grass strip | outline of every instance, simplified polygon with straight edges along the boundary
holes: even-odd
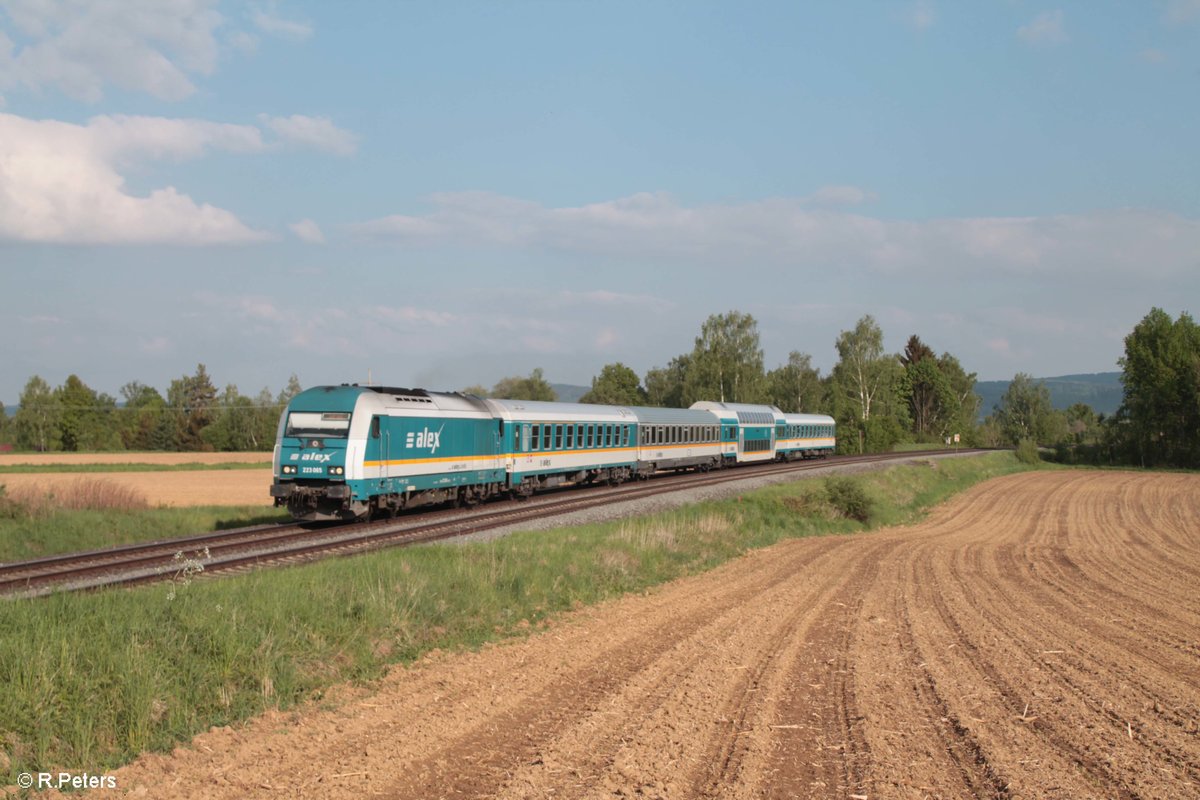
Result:
[[[432,649],[475,648],[484,642],[526,634],[560,612],[710,569],[741,554],[789,538],[860,531],[919,519],[930,507],[981,480],[1027,469],[1006,452],[977,457],[926,461],[855,476],[869,500],[868,522],[861,523],[837,514],[819,477],[748,492],[738,498],[689,506],[666,513],[568,529],[518,533],[489,542],[415,547],[217,580],[0,602],[0,780],[12,783],[19,772],[71,770],[97,773],[125,762],[143,750],[165,750],[212,726],[234,723],[265,711],[320,698],[332,684],[378,678],[389,664],[412,661]]]
[[[260,524],[290,520],[288,513],[257,506],[231,507],[225,506],[199,507],[157,508],[141,510],[85,510],[73,511],[55,510],[43,517],[17,512],[13,517],[0,517],[0,564],[62,553],[68,553]],[[4,604],[0,602],[0,624],[4,618]],[[0,721],[0,736],[4,729]]]

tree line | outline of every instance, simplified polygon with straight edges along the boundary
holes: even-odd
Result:
[[[273,447],[281,410],[302,389],[295,374],[277,395],[266,388],[254,397],[242,395],[233,383],[219,393],[202,363],[194,373],[171,381],[165,397],[156,389],[135,380],[120,389],[121,405],[112,395],[94,390],[76,375],[71,375],[55,389],[37,374],[25,384],[15,416],[0,415],[0,442],[8,442],[21,449],[36,451],[270,451]]]
[[[966,373],[956,357],[949,353],[938,354],[914,334],[902,354],[884,353],[882,329],[870,314],[859,320],[854,329],[841,332],[835,344],[840,359],[830,374],[822,376],[808,353],[792,350],[785,364],[766,370],[757,322],[753,316],[736,310],[711,316],[702,324],[691,351],[672,358],[666,366],[653,368],[641,379],[633,369],[619,362],[604,366],[580,402],[619,405],[643,405],[686,408],[699,399],[774,405],[786,413],[826,413],[835,417],[839,427],[839,452],[887,451],[900,442],[939,442],[957,433],[973,441],[979,398],[974,392],[975,373]],[[513,399],[556,400],[554,392],[538,368],[527,378],[504,378],[489,392],[478,386],[464,390],[478,395]]]
[[[581,402],[686,408],[698,400],[771,404],[788,413],[829,413],[838,423],[838,452],[883,452],[908,443],[943,443],[956,435],[965,446],[1014,446],[1023,442],[1054,450],[1057,459],[1071,462],[1200,468],[1200,328],[1186,312],[1175,320],[1156,307],[1126,336],[1124,355],[1119,359],[1125,398],[1120,410],[1107,417],[1080,402],[1063,411],[1053,408],[1048,388],[1025,373],[1015,375],[1000,403],[981,421],[975,376],[949,351],[939,353],[914,332],[900,353],[885,352],[883,331],[871,315],[862,316],[852,329],[841,331],[833,344],[839,358],[828,375],[813,366],[810,353],[793,350],[785,363],[766,370],[756,319],[737,310],[710,316],[702,325],[692,348],[641,376],[621,362],[604,365]],[[231,384],[219,393],[201,363],[194,373],[172,381],[165,395],[136,381],[121,387],[122,404],[72,375],[56,389],[36,375],[25,385],[15,417],[0,414],[0,442],[31,450],[271,450],[281,409],[302,389],[295,375],[278,394],[265,388],[255,397],[244,396]],[[462,391],[485,397],[552,401],[558,398],[539,367],[528,376],[505,377],[491,388],[472,386]]]
[[[581,402],[687,408],[698,399],[771,404],[788,413],[825,413],[838,422],[838,452],[883,452],[908,443],[943,443],[957,435],[963,445],[997,447],[1027,444],[1053,450],[1055,459],[1073,463],[1200,467],[1200,328],[1185,311],[1176,321],[1155,307],[1125,339],[1125,352],[1120,361],[1125,400],[1117,413],[1106,417],[1082,402],[1063,410],[1053,408],[1048,388],[1025,373],[1015,375],[1000,403],[980,422],[980,397],[975,393],[976,373],[968,372],[951,352],[938,353],[913,333],[901,353],[885,353],[882,329],[870,314],[862,317],[852,329],[841,331],[833,344],[839,359],[828,375],[822,375],[807,352],[791,351],[785,364],[767,371],[755,318],[737,311],[710,316],[703,324],[691,350],[640,376],[622,362],[604,365]],[[481,396],[553,401],[556,396],[538,368],[527,378],[504,378],[489,392],[479,385],[466,390]]]

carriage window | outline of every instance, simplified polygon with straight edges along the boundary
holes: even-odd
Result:
[[[563,445],[563,425],[555,425],[555,449],[562,449]]]
[[[574,439],[575,425],[568,425],[566,431],[566,449],[574,449]]]
[[[532,427],[532,440],[530,449],[534,451],[539,450],[540,440],[540,425],[534,424]]]

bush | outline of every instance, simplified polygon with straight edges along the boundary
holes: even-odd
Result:
[[[1017,445],[1015,453],[1016,457],[1021,463],[1030,464],[1036,464],[1041,460],[1037,443],[1030,439],[1022,439]]]
[[[7,495],[5,485],[0,483],[0,519],[17,519],[25,515],[25,510],[21,504]]]
[[[861,522],[866,522],[870,518],[872,502],[860,482],[854,478],[837,476],[832,476],[825,479],[825,488],[831,505],[846,517]]]

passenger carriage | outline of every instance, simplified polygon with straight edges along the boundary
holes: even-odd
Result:
[[[638,421],[639,428],[638,447],[638,471],[640,475],[650,474],[658,470],[678,470],[692,468],[704,471],[722,466],[722,432],[719,418],[707,410],[636,407],[632,409]]]
[[[827,457],[835,448],[835,423],[833,418],[827,415],[807,414],[784,414],[782,420],[777,423],[776,432],[776,446],[777,456],[782,460],[792,460],[803,458]]]
[[[636,476],[638,459],[636,446],[637,418],[631,409],[611,406],[516,400],[491,399],[484,401],[502,424],[508,484],[512,490],[526,496],[537,490],[569,483],[592,482],[599,479],[612,483],[622,482]]]
[[[726,455],[739,463],[753,463],[775,459],[776,427],[784,415],[775,407],[766,405],[704,401],[697,401],[690,408],[708,410],[718,416],[726,427],[733,427],[731,441],[727,441]]]

